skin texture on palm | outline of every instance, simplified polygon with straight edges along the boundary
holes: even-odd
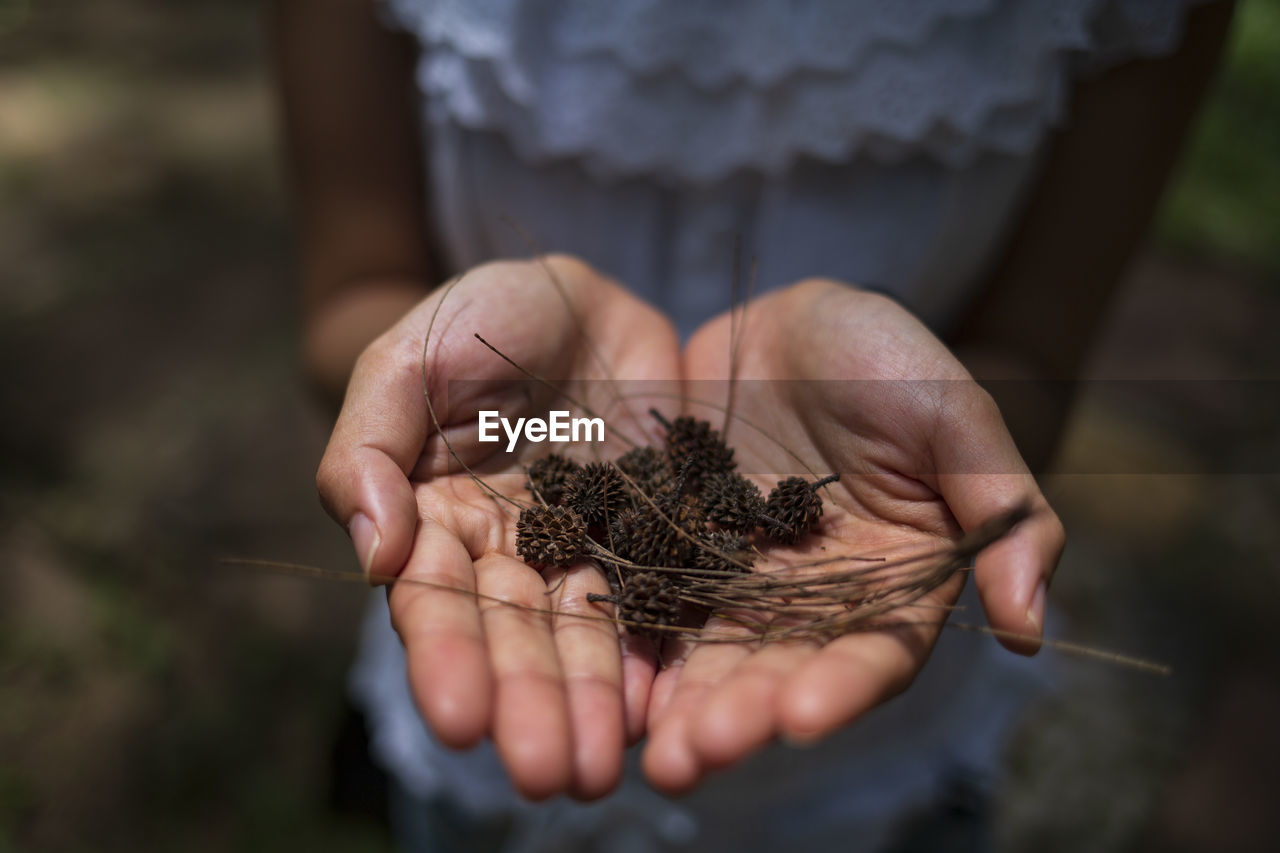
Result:
[[[349,529],[366,573],[478,592],[487,598],[472,599],[423,584],[396,584],[388,593],[393,622],[406,648],[410,684],[421,711],[443,743],[463,749],[491,736],[518,790],[533,800],[566,791],[583,798],[599,797],[617,785],[626,743],[641,734],[654,667],[652,656],[620,640],[612,624],[537,611],[600,612],[586,603],[587,592],[607,593],[607,581],[595,570],[550,570],[543,576],[513,555],[517,508],[496,499],[453,461],[444,436],[463,462],[503,495],[529,500],[523,488],[526,455],[476,441],[479,408],[518,414],[540,404],[524,375],[474,339],[477,332],[526,369],[544,378],[573,377],[566,391],[603,397],[609,376],[668,383],[679,380],[677,335],[668,320],[586,266],[569,258],[551,257],[542,262],[496,262],[470,271],[458,287],[437,291],[361,354],[316,481],[329,514]],[[633,415],[612,410],[611,420],[647,424],[641,399]],[[423,394],[424,339],[426,384],[441,430],[436,430]],[[614,440],[599,448],[604,455],[621,453],[627,446]],[[502,606],[489,599],[501,599],[530,609]]]
[[[676,381],[729,377],[730,318],[711,320],[680,353],[672,327],[664,318],[576,260],[551,257],[559,294],[536,263],[490,264],[472,271],[458,289],[429,298],[361,355],[317,481],[330,512],[350,530],[367,572],[478,592],[477,600],[422,584],[397,584],[389,594],[393,620],[406,646],[410,681],[419,707],[444,744],[465,748],[491,736],[518,790],[534,799],[565,791],[584,799],[602,795],[617,785],[625,744],[650,732],[644,766],[654,785],[671,793],[689,789],[711,770],[735,762],[778,735],[796,739],[818,738],[905,688],[929,654],[943,617],[936,609],[912,628],[845,636],[828,644],[690,645],[666,641],[662,673],[642,643],[619,637],[611,624],[570,614],[603,615],[587,596],[608,592],[601,573],[580,567],[539,574],[513,555],[516,509],[497,500],[454,463],[442,437],[492,489],[527,500],[521,468],[529,459],[474,441],[479,408],[516,414],[543,406],[523,373],[474,340],[477,332],[532,374],[575,379],[560,387],[614,407],[606,377],[665,381],[669,394],[627,398],[623,418],[643,442],[658,441],[656,421],[635,415],[654,403],[671,412]],[[823,491],[828,510],[820,535],[783,552],[799,560],[826,544],[830,553],[878,553],[948,544],[960,533],[1029,498],[1042,512],[978,561],[978,581],[995,627],[1039,634],[1035,587],[1056,562],[1062,533],[1014,449],[993,404],[938,341],[903,309],[888,300],[831,282],[807,282],[758,300],[745,311],[739,375],[767,393],[747,395],[736,408],[773,437],[733,425],[731,438],[746,472],[785,471],[791,451],[822,473],[840,472],[843,480]],[[422,343],[430,328],[426,382],[442,430],[435,431],[423,396]],[[945,606],[956,599],[960,577],[932,592],[929,601]],[[605,458],[627,449],[616,442],[600,450]]]
[[[974,572],[989,620],[995,628],[1039,636],[1043,615],[1042,583],[1049,579],[1063,546],[1063,531],[1018,454],[992,401],[927,329],[891,300],[831,282],[810,280],[752,302],[742,319],[735,412],[752,423],[767,424],[771,437],[733,424],[731,438],[743,472],[795,472],[784,446],[820,474],[839,472],[842,480],[823,490],[826,513],[819,533],[778,554],[789,562],[848,554],[889,554],[934,549],[1026,500],[1036,514],[979,557]],[[964,582],[958,574],[919,602],[902,617],[914,623],[889,630],[848,634],[824,645],[808,642],[757,644],[667,644],[650,702],[644,768],[653,785],[672,794],[691,789],[710,771],[732,764],[779,736],[801,743],[820,738],[904,690],[923,665]],[[726,314],[701,328],[686,347],[683,365],[687,379],[722,379],[730,375],[730,319]],[[715,619],[708,629],[727,632],[741,629]],[[1035,643],[1012,644],[1017,651],[1034,652]]]

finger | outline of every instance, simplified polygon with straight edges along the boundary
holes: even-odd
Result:
[[[505,555],[489,554],[476,562],[479,592],[501,602],[482,598],[480,608],[495,686],[492,738],[514,786],[526,798],[537,801],[568,790],[573,782],[573,744],[566,689],[548,612],[547,586],[538,573],[521,561]]]
[[[425,520],[418,531],[411,561],[401,576],[404,581],[393,586],[388,597],[393,623],[406,649],[408,679],[417,705],[440,740],[452,748],[474,747],[488,732],[492,713],[493,685],[489,675],[488,655],[476,600],[466,593],[476,588],[472,558],[457,537],[440,524]]]
[[[812,743],[856,719],[905,690],[923,665],[937,639],[941,626],[935,621],[925,624],[910,624],[888,630],[845,635],[827,644],[790,675],[776,694],[780,733],[789,740],[798,743]],[[913,620],[915,616],[905,615],[903,620]]]
[[[1030,654],[1038,649],[1043,627],[1045,591],[1059,560],[1065,540],[1063,528],[1026,467],[991,398],[975,384],[966,384],[962,398],[951,400],[934,443],[938,467],[937,487],[963,530],[970,531],[1023,504],[1032,508],[1032,515],[1001,540],[984,550],[976,560],[974,573],[982,604],[992,627],[1024,635],[1029,639],[1001,638],[1002,643],[1014,651]]]
[[[620,629],[623,693],[626,741],[628,746],[637,743],[645,734],[648,709],[651,702],[654,684],[658,669],[656,656],[651,642],[643,638],[636,637]]]
[[[646,777],[654,788],[670,796],[680,795],[692,789],[697,783],[701,775],[696,757],[689,746],[688,718],[687,714],[665,714],[660,725],[650,723],[648,738],[642,753],[642,767]],[[679,676],[669,669],[659,673],[654,686],[661,685],[664,681],[675,682]]]
[[[573,794],[582,799],[596,799],[612,791],[621,777],[626,736],[624,722],[622,668],[616,627],[597,605],[587,601],[588,593],[609,594],[608,584],[600,573],[590,568],[582,567],[567,572],[547,573],[545,582],[558,589],[551,604],[555,611],[554,636],[567,693],[568,710],[573,740]]]
[[[742,662],[719,684],[711,689],[694,715],[690,732],[694,752],[705,768],[718,769],[731,765],[768,743],[779,733],[778,700],[781,687],[815,652],[815,646],[798,644],[765,645]]]
[[[346,398],[316,475],[317,487],[327,512],[350,533],[363,571],[370,576],[395,577],[408,559],[417,523],[417,505],[407,476],[422,450],[427,432],[427,414],[419,378],[383,346],[376,343],[357,360]]]
[[[658,666],[656,651],[650,639],[632,633],[619,624],[615,629],[615,641],[620,651],[621,677],[623,700],[625,738],[628,746],[636,743],[645,735],[647,716]],[[595,615],[617,618],[617,609],[612,605],[597,602],[591,605]],[[606,590],[609,585],[607,580],[602,580]]]
[[[650,735],[642,757],[644,772],[654,787],[670,795],[681,794],[693,788],[705,772],[693,746],[692,722],[695,711],[714,686],[741,661],[751,654],[751,646],[727,643],[694,646],[683,661],[678,660],[655,679],[654,696],[661,703],[650,711],[649,723]]]
[[[666,714],[670,707],[672,698],[685,662],[684,658],[691,649],[686,649],[684,655],[677,655],[668,647],[668,654],[664,657],[658,656],[658,665],[654,680],[650,690],[649,703],[645,710],[645,729],[650,732]]]
[[[1015,528],[1009,535],[987,548],[975,559],[974,576],[985,613],[993,629],[1017,633],[1017,637],[1001,637],[1000,641],[1009,649],[1024,654],[1033,654],[1038,651],[1043,634],[1046,592],[1064,547],[1065,533],[1059,519],[1042,499],[1034,514]]]

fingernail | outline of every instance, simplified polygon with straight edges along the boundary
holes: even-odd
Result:
[[[357,554],[362,570],[366,576],[370,574],[381,540],[377,527],[368,516],[359,511],[352,519],[348,526],[348,532]]]
[[[1038,635],[1043,633],[1046,587],[1044,581],[1040,581],[1034,593],[1027,610],[1026,618]]]

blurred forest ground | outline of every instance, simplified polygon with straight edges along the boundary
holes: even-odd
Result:
[[[329,809],[329,751],[342,715],[341,690],[364,593],[360,588],[254,575],[218,564],[230,554],[354,569],[345,537],[318,509],[311,478],[326,436],[326,416],[305,393],[296,361],[298,330],[288,227],[259,3],[248,0],[0,0],[0,412],[0,561],[0,850],[387,849],[377,824]],[[1175,663],[1171,680],[1046,655],[1064,689],[1040,703],[1010,745],[1011,777],[996,810],[1001,846],[1011,850],[1242,849],[1274,834],[1279,714],[1276,438],[1256,418],[1271,403],[1212,392],[1223,383],[1178,381],[1125,389],[1091,387],[1080,407],[1064,453],[1064,468],[1135,473],[1052,476],[1046,484],[1073,536],[1053,597],[1069,637]],[[1229,58],[1156,227],[1154,247],[1136,262],[1092,368],[1097,377],[1276,379],[1280,291],[1280,1],[1245,0],[1237,14]]]

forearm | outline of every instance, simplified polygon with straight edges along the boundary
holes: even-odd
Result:
[[[422,186],[422,150],[417,128],[413,86],[414,48],[402,38],[385,30],[375,18],[373,0],[275,0],[272,19],[285,140],[296,212],[305,328],[304,360],[310,379],[329,403],[338,404],[358,353],[427,293],[436,275],[428,253]]]
[[[1072,104],[1072,125],[1053,141],[1036,191],[1028,201],[1002,260],[953,342],[956,352],[979,380],[1047,380],[1040,388],[1028,381],[992,385],[1018,442],[1034,469],[1048,464],[1070,404],[1069,383],[1077,379],[1121,274],[1149,225],[1192,120],[1217,66],[1233,4],[1220,2],[1196,8],[1188,14],[1186,35],[1179,51],[1166,58],[1130,62],[1078,87]]]

